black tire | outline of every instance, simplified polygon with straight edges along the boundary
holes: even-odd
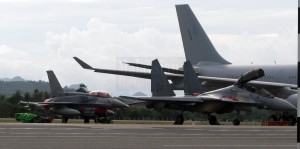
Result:
[[[235,126],[239,126],[240,124],[240,120],[236,118],[236,119],[233,120],[233,125]]]
[[[184,123],[184,119],[182,115],[178,115],[176,118],[176,119],[174,123],[174,125],[182,125]]]
[[[297,122],[296,117],[291,115],[289,115],[288,118],[290,122],[291,127],[292,126],[296,126],[295,125]]]
[[[89,123],[89,118],[84,118],[84,123]]]
[[[106,117],[106,123],[108,123],[108,124],[112,122],[111,118],[110,117]]]
[[[101,117],[97,119],[99,123],[105,123],[106,121],[105,117]]]
[[[217,117],[213,115],[212,115],[210,116],[209,117],[209,124],[212,125],[219,125],[218,120],[217,122]]]
[[[69,118],[67,117],[63,117],[62,119],[62,123],[67,123]]]

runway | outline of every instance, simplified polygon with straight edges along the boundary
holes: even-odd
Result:
[[[247,149],[281,149],[296,148],[296,131],[297,127],[273,127],[251,126],[211,126],[189,125],[178,126],[170,125],[136,124],[46,124],[10,123],[0,123],[0,148],[7,149],[15,149],[19,148],[26,149],[51,149],[55,148],[64,149],[72,149],[76,148],[81,149],[111,149],[109,148],[118,149],[184,149],[236,149],[240,148]]]

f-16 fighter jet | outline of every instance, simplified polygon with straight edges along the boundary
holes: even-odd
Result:
[[[117,108],[123,108],[128,107],[128,105],[118,100],[113,98],[110,93],[102,91],[92,91],[87,93],[77,92],[64,92],[60,84],[53,71],[47,71],[49,81],[50,85],[52,98],[47,99],[43,102],[31,102],[21,101],[22,104],[27,104],[27,106],[31,108],[44,109],[54,113],[55,114],[62,116],[62,123],[67,123],[70,116],[74,116],[79,115],[84,119],[84,123],[89,123],[89,119],[94,119],[95,123],[99,122],[103,122],[110,123],[111,121],[110,116],[114,115],[114,112],[110,109]]]
[[[208,115],[209,122],[212,126],[218,124],[217,118],[210,113],[219,113],[219,114],[231,112],[235,110],[239,111],[239,110],[251,107],[255,107],[263,109],[268,109],[276,111],[295,111],[297,108],[287,101],[276,97],[262,89],[260,91],[246,83],[250,81],[264,76],[264,72],[262,69],[258,69],[250,71],[241,76],[235,84],[230,86],[207,92],[205,90],[198,80],[197,76],[190,62],[186,61],[184,64],[184,88],[185,96],[176,96],[163,71],[157,59],[152,61],[151,78],[151,87],[152,97],[120,96],[123,98],[127,98],[145,101],[148,108],[153,108],[159,110],[164,108],[183,111],[200,112]],[[175,124],[183,124],[184,120],[182,113],[176,117]],[[237,118],[233,120],[233,125],[239,125],[241,121]]]

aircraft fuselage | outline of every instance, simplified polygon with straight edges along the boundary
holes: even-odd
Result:
[[[297,84],[297,65],[234,65],[230,64],[228,65],[212,64],[202,63],[198,63],[196,66],[195,70],[199,73],[199,75],[215,77],[228,78],[239,79],[240,75],[246,72],[254,69],[261,68],[265,71],[265,76],[256,80],[260,81],[271,82],[290,84]]]

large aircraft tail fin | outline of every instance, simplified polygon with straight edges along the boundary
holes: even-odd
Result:
[[[156,59],[152,61],[151,76],[151,88],[152,96],[175,96],[175,94],[164,73],[157,59]]]
[[[201,85],[195,72],[190,61],[187,60],[184,64],[184,91],[185,95],[191,95],[197,93],[204,93],[205,91],[204,87]]]
[[[63,89],[60,84],[56,76],[52,70],[48,70],[50,71],[47,71],[47,73],[49,81],[51,92],[52,97],[61,96],[63,93],[64,92]]]
[[[183,43],[186,59],[187,60],[189,60],[192,64],[196,64],[199,62],[211,62],[223,64],[231,64],[223,58],[219,54],[216,50],[202,27],[191,9],[188,4],[184,4],[182,5],[176,5],[176,9],[180,28]]]

